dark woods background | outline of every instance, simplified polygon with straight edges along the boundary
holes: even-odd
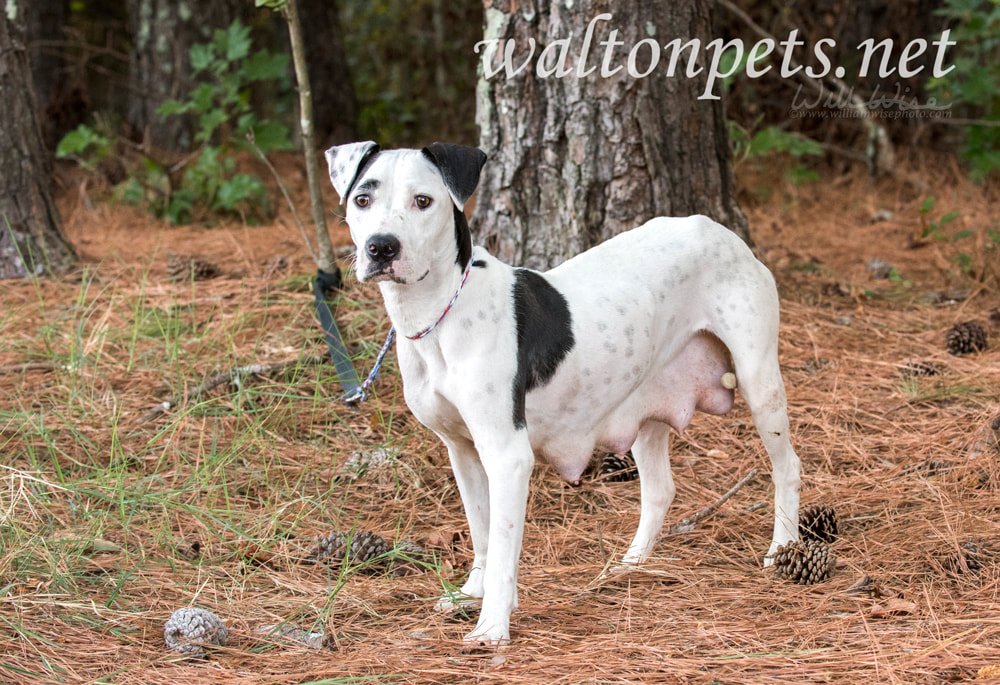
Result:
[[[192,148],[194,125],[189,117],[161,117],[155,110],[167,98],[184,98],[193,86],[188,54],[192,45],[209,41],[215,29],[228,27],[236,18],[252,29],[253,48],[288,53],[286,25],[277,13],[244,0],[215,0],[205,3],[170,0],[33,0],[25,6],[35,93],[47,144],[52,148],[80,123],[93,123],[96,117],[115,134],[180,153]],[[322,145],[369,138],[391,145],[409,145],[440,138],[475,144],[479,137],[475,124],[476,44],[482,37],[483,3],[436,0],[300,0],[313,88],[317,132]],[[838,40],[833,62],[847,67],[847,80],[864,98],[874,90],[890,95],[900,86],[907,96],[924,100],[928,94],[927,71],[910,80],[868,78],[852,82],[857,60],[854,46],[867,38],[892,39],[897,50],[915,38],[935,39],[944,28],[961,22],[960,16],[946,16],[941,12],[960,3],[937,0],[830,0],[791,4],[767,0],[737,3],[760,26],[781,40],[795,27],[807,47],[798,53],[806,64],[810,46],[826,36]],[[728,92],[728,118],[749,133],[774,125],[844,149],[855,148],[855,137],[867,135],[857,122],[844,119],[791,118],[788,111],[798,82],[775,75],[776,69],[761,79],[735,78]],[[950,124],[885,121],[895,144],[906,147],[959,145],[963,130]],[[254,111],[294,122],[296,103],[290,66],[286,78],[253,86],[251,97]],[[715,8],[716,37],[741,37],[748,46],[759,39],[741,18],[719,5]],[[642,21],[642,17],[615,17],[615,23]],[[954,113],[975,117],[993,114],[981,111]]]

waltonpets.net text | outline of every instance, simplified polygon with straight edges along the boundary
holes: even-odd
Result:
[[[705,87],[698,99],[720,99],[714,91],[717,81],[732,76],[743,67],[748,77],[759,78],[775,67],[769,60],[776,50],[781,61],[779,73],[782,79],[792,77],[802,70],[810,79],[821,79],[832,73],[841,80],[847,75],[844,66],[833,66],[830,55],[838,43],[832,38],[822,38],[811,47],[817,66],[802,66],[795,52],[806,44],[798,38],[798,29],[792,29],[784,40],[760,39],[747,50],[741,39],[714,39],[703,44],[698,38],[685,41],[677,37],[663,44],[653,37],[642,39],[631,46],[622,65],[625,42],[619,38],[619,29],[606,30],[613,17],[609,12],[595,16],[589,23],[581,43],[574,49],[573,36],[557,39],[546,45],[535,58],[537,43],[529,36],[527,50],[519,50],[516,41],[488,38],[477,43],[474,51],[482,54],[484,77],[490,79],[503,71],[508,79],[519,75],[534,62],[534,71],[538,78],[593,77],[610,78],[624,69],[632,78],[644,78],[660,68],[661,61],[666,61],[666,76],[675,77],[681,62],[685,60],[684,75],[690,79],[706,72]],[[866,77],[877,60],[877,73],[882,79],[896,73],[902,78],[914,76],[924,70],[924,65],[915,63],[930,49],[934,50],[933,77],[947,76],[956,66],[944,66],[947,47],[957,45],[950,39],[950,30],[944,30],[938,40],[915,39],[905,44],[897,55],[892,39],[863,41],[855,47],[862,55],[857,77]],[[602,23],[603,39],[596,43],[603,51],[594,49],[598,23]],[[728,50],[735,51],[732,59],[722,59]],[[656,34],[652,24],[646,26],[647,33]]]

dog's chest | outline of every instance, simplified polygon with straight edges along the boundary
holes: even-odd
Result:
[[[406,404],[414,415],[422,424],[440,435],[470,438],[469,432],[458,409],[450,396],[450,388],[448,366],[439,347],[435,345],[426,345],[419,353],[411,347],[401,346],[399,352],[399,361]]]

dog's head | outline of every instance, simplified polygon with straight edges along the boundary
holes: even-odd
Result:
[[[346,207],[346,216],[357,251],[357,274],[360,281],[389,281],[404,284],[423,280],[434,267],[443,263],[455,263],[463,270],[471,258],[471,234],[463,212],[464,205],[475,190],[486,155],[479,149],[458,145],[435,143],[420,150],[382,151],[371,141],[333,147],[326,151],[331,181]]]

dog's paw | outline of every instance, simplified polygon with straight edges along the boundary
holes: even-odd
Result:
[[[641,568],[636,564],[623,562],[609,567],[599,576],[598,581],[607,581],[617,579],[628,575]]]
[[[479,626],[473,631],[463,638],[463,644],[464,648],[469,650],[482,649],[501,649],[510,644],[509,629],[509,625],[497,625],[495,623],[485,628]]]
[[[775,556],[779,548],[794,541],[798,538],[794,538],[783,543],[776,541],[772,541],[768,551],[763,560],[763,567],[767,568],[773,565]]]

